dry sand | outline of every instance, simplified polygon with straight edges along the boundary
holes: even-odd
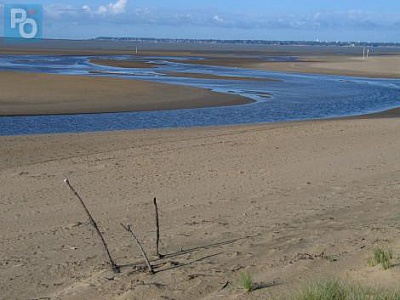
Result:
[[[270,299],[286,299],[289,292],[314,280],[333,276],[367,285],[398,289],[400,269],[397,265],[386,272],[380,267],[367,267],[367,261],[376,246],[393,248],[396,259],[400,253],[399,228],[400,158],[399,119],[365,119],[213,128],[7,137],[0,137],[0,197],[1,201],[0,220],[1,231],[0,299]],[[123,265],[121,274],[113,275],[107,268],[103,251],[80,205],[62,181],[67,176],[86,202],[103,232],[117,263]],[[144,263],[128,234],[120,227],[119,222],[132,224],[158,271],[154,276],[136,270],[135,265]],[[170,255],[158,261],[154,255],[154,220],[152,200],[156,195],[159,201],[161,224],[162,252]],[[253,275],[259,289],[249,294],[240,289],[240,273],[245,271]]]
[[[97,113],[106,112],[139,111],[195,108],[242,104],[250,103],[252,100],[239,96],[217,93],[208,90],[135,80],[131,80],[101,77],[68,76],[24,73],[0,72],[0,115],[27,115],[50,114]]]

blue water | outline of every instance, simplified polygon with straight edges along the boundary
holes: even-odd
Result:
[[[185,127],[198,126],[244,124],[316,119],[364,114],[400,106],[400,80],[355,78],[351,77],[293,74],[249,70],[234,68],[202,66],[179,62],[169,57],[141,58],[156,63],[157,67],[146,69],[127,69],[90,64],[88,56],[0,56],[0,70],[6,70],[75,75],[119,77],[127,79],[138,79],[204,88],[224,93],[239,94],[257,101],[246,105],[195,109],[145,112],[66,115],[0,117],[0,135],[11,135],[80,132],[95,131]],[[259,81],[179,78],[165,75],[166,72],[190,72],[207,74],[274,79],[279,81]],[[296,60],[291,57],[282,57],[281,60]],[[131,57],[119,56],[113,59],[126,59]],[[265,60],[273,59],[265,56]],[[273,97],[267,97],[268,92]]]

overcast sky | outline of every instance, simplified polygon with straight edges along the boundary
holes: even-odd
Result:
[[[1,19],[3,19],[2,4],[25,3],[43,4],[45,10],[44,19],[44,38],[69,38],[78,39],[102,36],[128,37],[187,38],[242,39],[282,40],[363,41],[400,42],[400,1],[396,0],[290,0],[202,0],[198,1],[182,0],[76,0],[34,1],[20,0],[16,1],[0,1]]]

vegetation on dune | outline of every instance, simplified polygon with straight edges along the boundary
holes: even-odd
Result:
[[[245,272],[243,273],[241,273],[241,285],[246,292],[251,292],[255,287],[252,276],[249,273]]]
[[[381,264],[384,269],[386,270],[390,268],[392,266],[391,261],[391,260],[393,257],[392,251],[381,248],[377,248],[375,249],[374,250],[373,256],[369,261],[369,265],[371,266],[375,266]]]
[[[400,300],[400,293],[396,292],[390,292],[375,290],[370,289],[355,285],[345,284],[339,281],[334,280],[330,280],[314,284],[308,288],[292,297],[291,300]]]

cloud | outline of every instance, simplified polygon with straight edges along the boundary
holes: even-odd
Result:
[[[92,11],[90,6],[88,5],[83,5],[82,8],[83,11],[89,13],[93,12]]]
[[[212,19],[213,19],[214,22],[219,23],[223,23],[224,21],[225,20],[218,15],[214,15]]]
[[[118,0],[117,2],[113,4],[109,4],[109,11],[113,14],[120,14],[125,12],[128,1],[129,0]]]
[[[101,5],[97,7],[92,7],[86,4],[80,7],[66,4],[52,4],[44,6],[44,14],[47,26],[54,26],[56,21],[58,26],[60,22],[68,26],[72,24],[83,24],[92,25],[96,23],[111,23],[119,22],[128,24],[129,20],[125,16],[127,8],[128,0],[117,0],[106,5]]]
[[[244,12],[236,14],[212,9],[162,9],[141,7],[129,10],[128,0],[112,0],[109,4],[97,6],[84,5],[80,7],[68,5],[59,5],[53,4],[45,7],[45,16],[51,21],[57,21],[66,23],[75,22],[89,25],[111,23],[127,28],[133,26],[137,28],[144,25],[153,27],[160,26],[188,26],[200,28],[212,27],[224,29],[259,30],[272,31],[276,30],[313,31],[328,30],[332,31],[361,30],[365,31],[372,30],[381,30],[394,31],[398,29],[400,21],[400,13],[384,14],[359,10],[337,11],[317,11],[306,13],[273,15],[267,13],[249,14]]]
[[[128,14],[125,21],[134,24],[170,26],[182,26],[189,25],[207,27],[211,26],[225,28],[252,29],[262,29],[319,30],[334,30],[357,29],[365,30],[372,29],[377,29],[398,30],[396,25],[400,20],[400,14],[393,15],[381,14],[358,10],[340,11],[318,11],[307,14],[289,14],[275,15],[261,14],[257,15],[251,14],[235,14],[208,10],[173,11],[143,8],[137,8],[132,15]]]
[[[97,8],[93,9],[88,5],[83,5],[82,8],[83,11],[90,14],[105,15],[109,14],[113,15],[117,15],[122,14],[126,12],[126,7],[128,3],[128,0],[118,0],[114,3],[110,3],[107,5],[102,5]]]

